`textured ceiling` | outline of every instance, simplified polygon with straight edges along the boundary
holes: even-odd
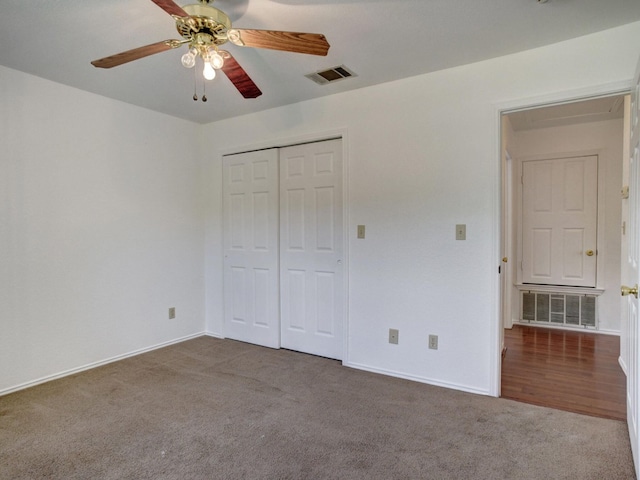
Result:
[[[149,0],[1,0],[0,8],[0,64],[54,81],[177,117],[204,123],[491,58],[565,40],[640,20],[640,0],[550,0],[545,4],[530,0],[218,0],[212,5],[228,13],[235,27],[324,33],[331,45],[328,57],[323,57],[233,46],[227,47],[264,93],[259,99],[245,100],[224,76],[220,75],[206,85],[207,103],[193,101],[194,71],[181,67],[180,57],[187,47],[162,53],[108,70],[93,68],[91,60],[170,38],[178,38],[172,18]],[[303,76],[342,63],[358,74],[355,78],[321,86]],[[197,94],[202,95],[203,81],[198,74]]]

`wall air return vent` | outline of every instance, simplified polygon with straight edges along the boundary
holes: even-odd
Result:
[[[328,69],[305,75],[308,78],[321,85],[323,85],[348,78],[357,76],[356,74],[345,66],[342,65]]]
[[[597,328],[596,303],[596,295],[574,295],[570,294],[523,291],[522,296],[522,303],[521,322],[542,323],[567,327]]]

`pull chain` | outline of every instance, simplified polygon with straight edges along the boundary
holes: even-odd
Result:
[[[196,101],[198,100],[197,91],[197,69],[193,67],[194,75],[194,89],[193,100]],[[203,83],[203,94],[201,100],[203,102],[207,102],[206,89],[206,80],[204,80]]]
[[[196,93],[197,83],[197,79],[196,68],[193,68],[194,74],[194,89],[193,100],[196,101],[198,100],[198,97]]]

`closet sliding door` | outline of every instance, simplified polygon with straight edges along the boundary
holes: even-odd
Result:
[[[344,284],[344,241],[343,237],[342,148],[341,140],[327,141],[282,148],[280,153],[280,258],[281,324],[281,344],[284,348],[341,360],[343,352]]]
[[[225,156],[223,160],[223,201],[224,297],[225,337],[274,348],[280,348],[278,233],[279,218],[278,193],[278,149],[261,151]]]
[[[274,348],[284,348],[337,359],[343,357],[343,331],[345,320],[343,197],[343,164],[341,139],[227,156],[223,158],[224,292],[225,337]]]

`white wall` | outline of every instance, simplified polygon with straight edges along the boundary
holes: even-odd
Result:
[[[224,121],[201,127],[0,67],[0,131],[2,135],[0,165],[0,393],[60,374],[202,332],[206,305],[206,331],[224,336],[222,309],[221,154],[248,147],[283,144],[293,140],[345,133],[348,168],[349,284],[348,365],[482,393],[495,393],[498,341],[498,302],[500,156],[498,106],[524,104],[568,92],[602,90],[604,85],[631,80],[640,50],[640,22],[553,46]],[[454,225],[467,223],[467,241],[454,241]],[[400,345],[387,344],[388,327],[400,329]],[[427,334],[439,334],[439,351],[427,350]],[[356,241],[356,224],[367,225],[367,239]],[[175,305],[179,318],[169,322],[166,308]]]
[[[0,301],[0,393],[115,357],[202,332],[204,328],[204,234],[199,161],[197,154],[197,125],[165,116],[0,67]],[[177,307],[177,320],[168,320],[168,307]]]
[[[348,365],[477,392],[495,394],[498,350],[498,300],[500,155],[498,105],[522,103],[581,89],[589,91],[614,82],[631,81],[640,51],[640,22],[623,27],[527,52],[315,100],[207,125],[201,142],[210,162],[206,165],[207,191],[207,330],[224,336],[222,306],[221,207],[221,154],[254,146],[276,145],[307,136],[322,137],[325,132],[345,131],[348,150],[349,316]],[[457,223],[467,224],[467,241],[455,241],[454,228]],[[399,346],[386,343],[389,327],[400,329]],[[428,334],[439,334],[439,351],[427,349]],[[357,224],[367,225],[367,239],[355,240]]]
[[[621,199],[623,151],[623,119],[601,122],[595,122],[569,126],[522,131],[516,132],[512,139],[510,151],[516,161],[533,157],[559,156],[584,152],[599,153],[599,176],[606,188],[598,193],[603,208],[599,213],[599,237],[603,242],[598,244],[598,287],[606,289],[598,300],[599,329],[607,332],[620,333],[620,285]],[[519,294],[513,297],[515,320],[519,319]]]

